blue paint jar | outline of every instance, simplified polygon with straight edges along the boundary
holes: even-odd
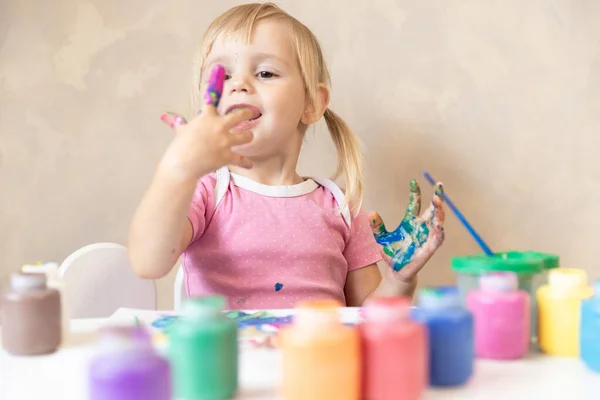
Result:
[[[413,314],[413,318],[425,324],[428,330],[429,352],[429,385],[436,387],[447,387],[464,385],[473,375],[475,357],[474,346],[474,326],[473,315],[461,303],[458,287],[454,286],[442,286],[431,288],[424,288],[419,293],[419,303]]]
[[[582,301],[581,306],[580,346],[580,357],[588,368],[596,372],[600,372],[600,279],[594,283],[594,295],[591,297]]]

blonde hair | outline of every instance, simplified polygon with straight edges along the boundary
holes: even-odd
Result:
[[[208,56],[217,38],[222,34],[242,34],[245,40],[249,43],[254,26],[261,21],[270,20],[281,20],[289,23],[294,41],[298,61],[308,97],[312,103],[316,103],[319,84],[330,86],[330,74],[327,67],[320,44],[312,32],[302,23],[271,2],[240,5],[230,9],[215,19],[209,26],[205,32],[195,71],[195,81],[193,95],[194,106],[196,110],[200,109],[202,78],[202,73]],[[345,200],[342,208],[351,205],[351,209],[356,213],[361,208],[363,194],[362,171],[362,156],[360,150],[360,143],[357,137],[343,119],[327,107],[324,114],[324,118],[332,139],[336,147],[338,157],[336,171],[333,180],[344,174],[345,179]]]

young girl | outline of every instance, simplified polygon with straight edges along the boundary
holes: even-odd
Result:
[[[443,241],[442,185],[438,184],[430,207],[420,216],[420,190],[415,181],[411,182],[411,196],[405,217],[395,232],[388,232],[376,212],[368,217],[361,209],[363,189],[358,140],[345,122],[329,108],[329,75],[319,42],[308,28],[272,3],[236,6],[220,16],[209,26],[203,40],[194,92],[200,113],[188,123],[178,114],[166,114],[161,118],[174,128],[176,134],[158,165],[154,178],[135,214],[131,225],[129,247],[132,266],[138,275],[153,279],[166,276],[182,254],[186,290],[190,296],[218,293],[226,296],[232,309],[292,308],[300,300],[311,298],[335,299],[344,305],[359,306],[370,296],[412,295],[418,273]],[[295,171],[307,127],[324,117],[338,153],[338,173],[345,175],[345,194],[331,180],[302,177]],[[387,264],[383,277],[376,263],[383,258]],[[219,77],[225,80],[222,95],[219,90]],[[206,92],[204,104],[200,106],[200,95]]]

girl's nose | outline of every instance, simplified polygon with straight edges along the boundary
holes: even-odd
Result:
[[[252,87],[246,74],[236,74],[226,81],[226,83],[229,87],[229,92],[232,93],[237,92],[241,92],[252,93]]]

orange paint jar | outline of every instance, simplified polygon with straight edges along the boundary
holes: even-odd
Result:
[[[360,396],[360,379],[361,369],[360,340],[357,328],[343,325],[340,320],[338,312],[339,303],[327,300],[314,300],[300,303],[295,310],[293,323],[282,330],[280,338],[283,362],[282,397],[287,400],[358,400]]]

